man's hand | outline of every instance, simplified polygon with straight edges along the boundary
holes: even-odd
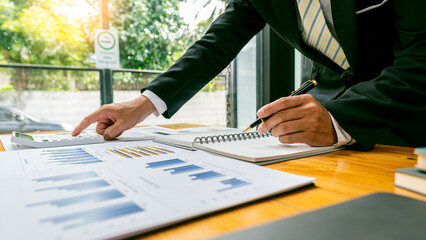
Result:
[[[332,122],[331,118],[328,112],[315,98],[308,94],[290,97],[284,97],[277,100],[260,108],[257,113],[258,117],[263,118],[273,114],[269,119],[261,124],[258,129],[258,133],[263,133],[272,129],[273,136],[278,137],[280,142],[285,143],[305,143],[311,146],[328,146],[337,142],[337,137]]]
[[[91,124],[97,122],[96,133],[103,135],[105,140],[110,140],[120,135],[125,131],[133,127],[144,120],[148,116],[155,111],[155,108],[151,101],[144,96],[140,96],[137,98],[127,102],[110,104],[101,106],[98,110],[85,117],[75,129],[72,133],[72,137],[79,134]]]

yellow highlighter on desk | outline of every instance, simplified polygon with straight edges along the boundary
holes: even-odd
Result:
[[[317,82],[314,80],[309,80],[304,83],[296,90],[291,93],[290,96],[294,96],[304,94],[311,90],[312,89],[317,85]],[[271,117],[272,115],[269,116],[264,118],[259,118],[256,120],[246,128],[245,128],[243,132],[246,132],[257,126]]]

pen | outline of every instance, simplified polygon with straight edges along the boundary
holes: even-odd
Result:
[[[305,82],[299,87],[299,88],[291,93],[290,96],[294,96],[304,94],[315,87],[317,84],[318,83],[314,80],[309,80]],[[244,129],[243,133],[248,131],[257,126],[264,121],[265,121],[270,118],[273,114],[271,115],[266,117],[262,119],[263,118],[259,118],[248,126],[246,129]]]

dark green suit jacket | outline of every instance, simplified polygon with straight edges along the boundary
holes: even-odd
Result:
[[[309,92],[326,107],[339,123],[357,142],[365,150],[371,149],[377,143],[391,139],[395,139],[389,143],[396,144],[395,140],[407,143],[413,146],[426,146],[426,0],[331,0],[332,15],[336,37],[344,51],[350,65],[346,72],[325,56],[304,44],[299,31],[297,7],[294,0],[232,0],[224,12],[212,25],[204,37],[195,43],[188,50],[168,71],[158,77],[143,90],[150,89],[167,103],[168,110],[162,115],[169,118],[187,101],[232,61],[245,44],[267,24],[286,42],[316,63],[309,65],[304,78],[315,79],[319,82],[318,87]]]

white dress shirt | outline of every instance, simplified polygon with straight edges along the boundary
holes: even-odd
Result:
[[[349,145],[355,143],[355,140],[344,130],[329,112],[337,137],[337,143],[334,144],[337,146]],[[163,100],[156,95],[156,94],[149,90],[145,90],[142,95],[148,98],[152,102],[156,109],[156,112],[153,113],[157,117],[162,114],[167,110],[167,106]],[[330,0],[319,0],[326,19],[329,24],[330,24],[332,28],[334,24],[333,24],[331,12]]]

